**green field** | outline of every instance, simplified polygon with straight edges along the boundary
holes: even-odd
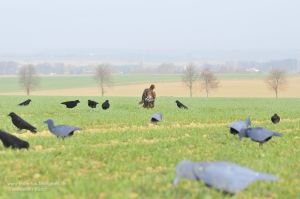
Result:
[[[39,78],[39,86],[35,90],[65,89],[72,88],[81,88],[97,86],[97,82],[95,80],[93,76],[43,76]],[[165,82],[168,81],[181,81],[182,78],[180,74],[171,74],[169,75],[165,74],[161,75],[157,74],[156,75],[150,74],[130,74],[126,75],[112,75],[112,85],[121,85],[139,83]],[[17,77],[0,77],[0,93],[7,92],[12,92],[23,91],[19,84]],[[266,76],[264,74],[242,73],[228,73],[226,74],[217,74],[217,78],[221,80],[226,79],[260,79]]]
[[[97,87],[97,83],[93,76],[44,76],[39,78],[39,86],[34,90],[42,90],[59,89],[78,88],[93,87],[93,86]],[[169,81],[177,81],[181,79],[181,75],[156,75],[136,74],[136,75],[133,74],[129,75],[113,75],[111,84],[116,85],[140,83],[160,82]],[[18,77],[0,77],[0,92],[12,92],[23,91],[18,82]]]
[[[235,198],[300,198],[300,111],[300,99],[269,99],[181,98],[183,102],[191,108],[187,110],[178,110],[174,102],[176,98],[158,98],[155,109],[149,110],[137,106],[138,98],[110,97],[111,109],[104,111],[99,108],[92,110],[87,107],[87,97],[78,97],[81,101],[78,107],[70,110],[63,107],[59,102],[77,97],[32,97],[33,103],[27,107],[17,107],[16,104],[23,100],[23,97],[0,97],[1,123],[1,128],[10,132],[17,132],[6,115],[12,110],[37,127],[39,132],[34,135],[27,132],[18,136],[30,142],[30,150],[17,150],[5,149],[1,144],[0,149],[1,181],[0,198],[134,198],[224,198],[223,194],[207,187],[201,182],[182,180],[175,189],[171,185],[175,172],[175,165],[184,158],[196,161],[217,160],[225,160],[234,162],[262,172],[266,172],[278,176],[279,182],[256,182],[240,193]],[[247,139],[240,141],[229,133],[227,126],[231,121],[245,119],[249,115],[252,119],[252,126],[262,126],[284,134],[283,138],[275,137],[261,148],[257,144]],[[47,127],[42,122],[50,117],[58,124],[68,124],[80,127],[84,130],[74,134],[72,138],[62,140],[57,138],[48,132]],[[164,121],[157,125],[149,124],[149,116],[156,111],[164,113]],[[283,119],[278,125],[274,125],[270,122],[270,118],[276,111]],[[96,100],[104,102],[104,98],[92,97]]]

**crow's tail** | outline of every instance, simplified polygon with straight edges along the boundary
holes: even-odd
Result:
[[[273,136],[277,136],[281,137],[284,136],[280,133],[275,132],[274,131]]]
[[[279,179],[277,177],[266,173],[259,173],[258,179],[261,180],[272,181],[276,181]]]

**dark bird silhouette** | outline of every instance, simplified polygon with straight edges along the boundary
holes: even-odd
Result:
[[[63,138],[72,136],[76,130],[81,130],[80,128],[67,125],[59,125],[55,126],[53,120],[51,119],[46,120],[48,121],[44,121],[48,126],[49,131],[58,137],[62,137]]]
[[[176,186],[181,179],[184,178],[192,180],[203,181],[208,187],[212,187],[220,191],[230,194],[235,194],[242,191],[246,188],[252,183],[258,180],[269,181],[277,181],[277,177],[266,173],[261,173],[246,167],[244,167],[234,163],[224,161],[202,162],[194,162],[187,160],[183,160],[177,164],[176,169],[176,175],[173,182],[173,186]]]
[[[31,100],[32,99],[29,99],[25,101],[20,103],[20,104],[17,105],[21,106],[26,106],[30,104]]]
[[[243,129],[239,132],[239,136],[240,140],[244,137],[250,138],[253,141],[258,142],[261,147],[264,143],[265,143],[269,141],[273,136],[277,136],[282,137],[282,134],[275,132],[269,130],[264,128],[258,127],[254,128],[251,128]]]
[[[152,123],[157,124],[157,122],[163,121],[162,120],[163,116],[162,113],[155,113],[151,116],[150,120]]]
[[[106,100],[102,105],[102,109],[106,110],[107,109],[110,107],[109,100]]]
[[[91,108],[96,108],[97,104],[100,104],[97,102],[92,100],[88,100],[88,106]]]
[[[175,101],[176,103],[178,108],[183,109],[181,108],[185,109],[188,109],[188,107],[181,103],[181,102],[177,100]]]
[[[7,116],[10,116],[13,124],[20,130],[25,129],[31,131],[32,133],[36,133],[37,132],[36,128],[24,120],[16,114],[13,112],[12,112]]]
[[[62,102],[61,104],[67,105],[66,106],[66,108],[72,108],[76,107],[79,102],[80,104],[80,101],[78,100],[74,100],[76,101],[70,101]]]
[[[271,118],[272,123],[276,124],[280,122],[280,116],[275,113]]]
[[[230,133],[234,135],[239,134],[239,133],[241,129],[245,129],[249,127],[251,124],[250,118],[249,117],[244,121],[237,121],[231,123],[231,125],[230,123],[228,127],[230,128]]]
[[[28,149],[29,148],[29,144],[28,142],[21,139],[2,130],[0,130],[0,138],[4,146],[4,147],[8,148],[11,147],[13,149],[20,149],[24,148]]]

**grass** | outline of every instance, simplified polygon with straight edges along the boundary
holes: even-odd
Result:
[[[158,98],[154,109],[150,110],[143,109],[137,105],[139,98],[110,97],[111,108],[105,112],[99,108],[91,110],[87,106],[87,97],[78,97],[81,101],[78,107],[70,110],[63,107],[59,102],[70,99],[78,99],[74,97],[32,97],[33,103],[27,107],[19,107],[15,105],[25,98],[19,97],[0,97],[1,123],[1,128],[15,134],[16,130],[12,125],[7,115],[12,110],[38,128],[39,132],[35,135],[26,132],[17,136],[29,141],[31,146],[29,150],[11,150],[0,146],[1,183],[0,190],[0,198],[156,198],[230,198],[215,190],[206,187],[200,182],[182,180],[176,189],[171,186],[176,164],[183,159],[188,159],[196,161],[215,160],[224,160],[231,161],[256,170],[273,174],[279,177],[279,181],[275,183],[267,182],[258,182],[254,183],[241,193],[237,194],[235,198],[300,198],[300,150],[299,146],[300,136],[300,99],[238,99],[214,98],[210,99],[196,98],[180,98],[191,109],[178,111],[174,102],[175,98]],[[236,137],[229,134],[227,124],[235,120],[245,119],[247,115],[251,117],[253,126],[262,126],[285,134],[282,138],[275,137],[261,148],[255,143],[245,138],[241,143]],[[42,122],[50,117],[58,124],[68,124],[82,127],[82,131],[77,133],[70,139],[61,140],[49,133],[46,127]],[[164,113],[164,121],[157,125],[149,124],[149,116],[156,111]],[[283,119],[278,125],[274,125],[270,122],[270,118],[276,111]],[[104,98],[92,98],[102,102]]]
[[[39,85],[36,90],[64,89],[73,88],[81,88],[97,86],[97,82],[95,80],[93,76],[44,76],[39,78]],[[181,75],[166,75],[134,74],[129,75],[112,75],[112,84],[115,85],[126,84],[143,83],[147,83],[161,81],[161,82],[166,81],[177,81],[181,79]],[[12,92],[23,91],[19,84],[17,77],[0,77],[0,92]]]

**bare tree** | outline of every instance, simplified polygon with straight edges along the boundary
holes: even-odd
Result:
[[[189,89],[190,95],[191,98],[192,96],[194,82],[197,80],[198,77],[197,70],[196,66],[192,63],[188,64],[183,72],[182,79],[183,81]]]
[[[269,88],[275,92],[276,100],[278,97],[278,91],[282,89],[286,86],[287,81],[286,80],[286,72],[284,70],[278,69],[272,69],[269,74],[265,81],[269,87]]]
[[[39,82],[38,80],[38,76],[36,74],[35,69],[33,65],[24,65],[23,67],[22,65],[19,71],[19,82],[21,86],[25,89],[27,95],[30,95],[30,93],[33,89],[37,87]]]
[[[98,83],[99,86],[101,90],[101,94],[103,97],[105,92],[104,88],[105,86],[110,85],[111,81],[111,67],[113,67],[109,64],[105,64],[105,63],[97,66],[95,74],[95,78]]]
[[[205,90],[206,92],[206,96],[207,98],[210,91],[219,87],[219,82],[216,78],[213,72],[208,68],[204,68],[201,72],[200,74],[201,88],[202,86]]]

